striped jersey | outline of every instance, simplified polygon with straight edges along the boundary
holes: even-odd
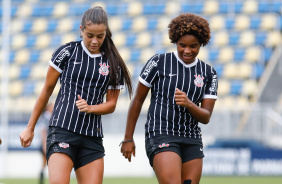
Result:
[[[92,114],[92,113],[79,112],[79,111],[75,103],[78,99],[77,95],[80,95],[90,105],[95,105],[103,103],[104,96],[108,89],[113,88],[109,84],[109,63],[102,54],[91,54],[87,49],[82,41],[74,41],[66,44],[60,47],[54,52],[50,61],[49,62],[52,67],[61,73],[60,78],[60,90],[56,99],[53,112],[48,126],[54,126],[59,127],[84,135],[96,137],[103,137],[103,133],[101,119],[101,115]],[[123,88],[123,79],[122,76],[117,88],[119,89]]]
[[[196,119],[192,116],[186,108],[176,104],[175,99],[175,90],[177,88],[186,93],[189,99],[194,103],[199,106],[202,100],[205,98],[217,99],[217,74],[214,68],[202,61],[196,58],[194,62],[190,64],[185,64],[178,56],[178,52],[171,52],[173,53],[158,54],[153,56],[146,64],[142,70],[139,79],[140,82],[151,89],[151,100],[147,116],[147,120],[145,126],[146,138],[159,135],[169,135],[194,138],[201,138],[201,130]]]

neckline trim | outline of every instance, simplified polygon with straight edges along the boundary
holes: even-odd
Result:
[[[178,61],[183,64],[186,68],[195,66],[197,63],[198,62],[198,58],[196,57],[194,61],[192,63],[188,64],[187,64],[182,60],[179,58],[177,51],[175,51],[173,52]]]
[[[101,53],[97,54],[91,54],[84,44],[83,40],[82,42],[81,40],[81,44],[83,48],[83,49],[87,54],[89,57],[93,58],[97,57],[101,57],[103,55]]]

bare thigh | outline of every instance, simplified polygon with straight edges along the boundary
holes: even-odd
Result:
[[[153,168],[154,170],[159,183],[160,184],[181,184],[181,174],[182,162],[180,157],[177,153],[169,151],[164,151],[166,152],[162,152],[155,155],[153,161]]]
[[[203,160],[202,158],[199,158],[183,163],[182,168],[182,183],[186,180],[190,179],[191,181],[192,179],[192,184],[199,184],[201,177],[202,172]]]
[[[102,184],[103,179],[104,167],[104,159],[102,158],[100,158],[83,166],[79,168],[75,171],[78,184],[90,184],[88,183],[95,184]]]
[[[73,167],[73,163],[71,159],[67,154],[61,153],[53,153],[50,157],[48,161],[49,180],[49,183],[52,184],[69,184],[70,180],[70,174]]]

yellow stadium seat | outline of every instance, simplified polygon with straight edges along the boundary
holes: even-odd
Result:
[[[12,49],[16,49],[23,48],[26,44],[27,39],[25,34],[18,34],[14,35],[11,39],[11,47]]]
[[[235,29],[240,30],[244,30],[249,29],[250,25],[250,18],[246,15],[237,15],[235,21]]]
[[[68,4],[67,2],[56,2],[58,3],[54,4],[53,16],[56,17],[62,17],[67,15],[69,9]]]
[[[258,1],[256,0],[245,0],[247,1],[243,1],[243,6],[242,11],[245,13],[251,13],[249,14],[253,13],[256,13],[258,10]]]
[[[49,48],[42,50],[40,54],[39,61],[40,62],[48,64],[49,60],[51,59],[52,55],[55,50],[53,49],[47,49]]]
[[[49,34],[43,33],[45,34],[38,35],[36,39],[35,46],[35,47],[39,49],[46,48],[50,45],[51,37]]]
[[[250,80],[246,80],[243,82],[242,91],[242,95],[252,96],[255,95],[256,91],[257,92],[258,87],[258,83],[253,79],[248,79]]]
[[[105,11],[106,9],[106,3],[102,1],[94,1],[96,2],[92,3],[91,7],[98,6],[102,7]]]
[[[15,82],[10,82],[9,87],[9,94],[12,96],[17,96],[21,94],[23,90],[23,83],[20,81],[13,81]]]
[[[208,48],[204,47],[203,46],[200,50],[200,51],[197,57],[201,60],[205,62],[209,62],[208,59]]]
[[[223,46],[228,45],[229,37],[229,35],[227,31],[218,31],[220,32],[215,32],[214,36],[215,35],[213,39],[214,39],[213,41],[215,45],[219,46]]]
[[[119,17],[110,17],[109,20],[109,24],[110,28],[113,33],[116,31],[117,31],[121,30],[122,26],[122,19]]]
[[[173,44],[172,45],[170,38],[169,40],[169,35],[166,33],[162,35],[162,42],[164,46],[172,46]]]
[[[175,2],[171,1],[169,1],[166,3],[165,10],[165,14],[170,15],[174,15],[179,13],[181,9],[181,7],[180,3]]]
[[[215,0],[208,0],[210,1],[205,1],[203,11],[205,14],[214,14],[218,12],[219,8],[219,1]]]
[[[282,33],[278,30],[274,30],[276,31],[272,31],[268,32],[267,37],[266,44],[264,45],[269,46],[276,46],[280,44],[282,44]]]
[[[38,80],[40,81],[36,82],[35,87],[35,91],[34,91],[36,96],[40,96],[38,95],[40,94],[42,90],[44,85],[44,81],[42,80]]]
[[[16,64],[13,64],[9,66],[9,76],[10,80],[17,79],[19,76],[20,71],[20,67]]]
[[[57,28],[58,33],[59,32],[68,32],[72,30],[73,20],[70,18],[64,18],[60,20],[59,20]]]
[[[238,78],[238,72],[239,68],[237,64],[235,63],[229,63],[225,65],[224,68],[223,73],[223,77],[227,79],[233,79]]]
[[[147,27],[147,22],[148,24],[147,20],[148,19],[144,17],[144,16],[140,16],[138,17],[133,20],[133,24],[131,29],[134,31],[141,31],[146,29]]]
[[[143,32],[137,35],[136,46],[143,47],[150,45],[152,38],[151,39],[151,34],[148,32]]]
[[[126,47],[125,47],[121,49],[118,49],[121,56],[126,63],[130,63],[129,58],[130,60],[130,49]]]
[[[16,33],[20,33],[22,30],[24,25],[24,21],[19,19],[13,19],[11,22],[11,33],[16,34]]]
[[[142,58],[141,56],[141,61],[142,63],[146,63],[149,59],[150,58],[157,53],[156,52],[153,48],[144,48],[146,49],[142,49],[141,54]]]
[[[238,77],[245,79],[249,78],[251,76],[252,72],[252,65],[250,63],[244,62],[242,63],[240,63],[238,67],[240,69],[236,72],[238,72]]]
[[[224,16],[220,15],[216,15],[211,17],[209,22],[211,30],[213,31],[216,30],[220,30],[224,29],[225,25],[224,18]]]
[[[76,33],[70,32],[72,33],[63,34],[62,36],[61,43],[62,45],[70,42],[73,41],[77,40],[78,35],[79,33],[74,32]]]
[[[128,15],[133,16],[139,15],[142,14],[143,10],[143,3],[142,3],[138,1],[131,1],[130,3],[129,1],[128,8]]]
[[[115,43],[116,47],[124,46],[126,42],[126,37],[125,33],[121,32],[117,33],[114,33],[112,39],[113,37],[113,42]]]
[[[44,64],[37,64],[32,67],[30,75],[31,79],[39,79],[44,80],[46,77],[47,72],[48,68],[48,65]]]
[[[35,102],[36,104],[37,97],[35,96],[22,96],[18,98],[17,101],[17,107],[22,111],[20,112],[27,113],[31,113],[34,107]]]
[[[30,50],[28,49],[24,49],[20,50],[15,53],[15,57],[14,61],[18,64],[24,64],[28,62],[29,62],[30,54]]]
[[[231,85],[229,81],[224,79],[222,79],[217,82],[221,85],[218,85],[218,94],[219,96],[224,95],[228,95],[230,93],[230,89]]]
[[[272,29],[276,28],[277,24],[277,16],[274,14],[266,14],[262,15],[260,27],[262,28],[260,29],[267,30],[274,30]]]
[[[18,5],[18,9],[16,15],[18,17],[29,17],[31,15],[32,11],[32,4],[27,2],[26,3],[22,3],[19,7]]]
[[[158,20],[158,25],[157,26],[158,30],[159,30],[163,31],[168,30],[168,26],[170,22],[170,18],[161,16]]]
[[[232,60],[233,60],[234,53],[234,49],[230,47],[224,47],[220,49],[219,54],[219,58],[218,58],[220,63],[223,63],[228,62]]]
[[[258,46],[252,46],[246,49],[245,57],[245,60],[251,62],[258,62],[261,58],[261,48]]]
[[[239,40],[239,44],[242,46],[249,46],[254,45],[255,41],[255,35],[253,31],[244,31],[240,36]]]
[[[35,19],[32,25],[31,31],[35,33],[40,33],[46,31],[48,24],[48,22],[46,18],[39,18]]]

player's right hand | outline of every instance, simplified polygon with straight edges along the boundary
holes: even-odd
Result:
[[[135,158],[135,142],[133,141],[131,142],[124,142],[121,147],[121,152],[125,158],[126,160],[127,158],[130,163],[131,161],[132,154]]]
[[[27,128],[21,132],[19,136],[20,136],[21,145],[25,148],[30,146],[34,136],[34,131],[29,129],[30,128]]]

